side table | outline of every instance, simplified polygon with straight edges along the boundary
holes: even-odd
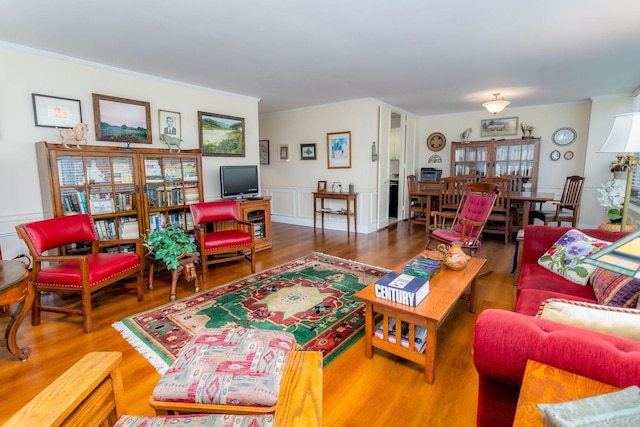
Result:
[[[5,333],[6,346],[10,353],[24,362],[29,356],[32,350],[28,347],[18,347],[16,340],[17,330],[32,305],[34,297],[34,292],[29,279],[29,272],[26,265],[23,262],[15,260],[0,260],[0,306],[7,304],[19,303],[16,311],[12,314]]]
[[[185,254],[182,258],[178,259],[179,267],[173,270],[170,270],[171,275],[171,279],[170,301],[174,301],[176,298],[177,281],[179,276],[184,272],[184,276],[187,282],[194,281],[194,292],[199,292],[199,281],[197,273],[196,264],[199,263],[199,257],[194,254]],[[148,289],[153,289],[153,279],[155,267],[166,268],[165,264],[162,260],[158,260],[151,254],[147,254],[146,258],[149,262]]]
[[[528,360],[526,366],[513,425],[515,427],[523,427],[544,426],[544,417],[537,407],[537,403],[559,403],[621,390],[617,387],[604,383],[533,360]]]
[[[346,216],[347,226],[347,233],[350,234],[350,222],[351,216],[353,216],[354,222],[354,231],[357,235],[357,201],[358,193],[340,192],[313,192],[314,216],[313,220],[314,224],[314,233],[316,229],[317,214],[320,213],[322,229],[324,232],[324,218],[325,214],[344,215]],[[327,199],[345,200],[346,204],[346,208],[343,210],[333,210],[325,208],[325,200]],[[318,210],[317,203],[318,198],[320,201],[320,207]],[[351,200],[353,203],[353,210],[351,210]]]

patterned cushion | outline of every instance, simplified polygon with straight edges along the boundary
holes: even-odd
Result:
[[[581,262],[584,258],[609,245],[611,243],[588,236],[576,229],[570,229],[544,254],[538,260],[538,264],[547,269],[562,276],[566,279],[581,285],[586,285],[590,276],[597,267]]]
[[[617,307],[635,308],[638,303],[638,299],[640,295],[640,282],[632,277],[624,275],[611,271],[600,268],[597,268],[590,278],[590,282],[593,288],[597,299],[600,304]]]
[[[125,415],[119,418],[114,427],[161,427],[168,426],[175,427],[188,426],[192,427],[196,426],[213,427],[272,427],[274,424],[274,414],[252,415],[239,415],[223,414],[221,415],[191,415],[169,416],[129,416]]]
[[[187,344],[176,360],[159,381],[153,392],[153,399],[160,401],[234,405],[245,406],[274,406],[277,402],[285,355],[295,347],[295,339],[292,334],[286,332],[238,328],[221,328],[217,329],[206,329]]]

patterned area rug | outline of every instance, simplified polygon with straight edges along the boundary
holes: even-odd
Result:
[[[281,265],[162,306],[126,318],[112,325],[162,374],[175,359],[186,342],[204,328],[237,326],[287,331],[294,334],[299,350],[322,351],[325,366],[362,335],[364,326],[364,304],[352,298],[354,294],[365,286],[386,274],[388,270],[319,253],[313,253]]]

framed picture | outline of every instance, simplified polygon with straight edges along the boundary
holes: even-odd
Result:
[[[316,160],[316,144],[314,143],[311,143],[307,144],[301,144],[301,160]]]
[[[198,116],[199,136],[200,148],[203,155],[208,156],[235,157],[245,157],[244,118],[235,117],[210,113],[199,111]]]
[[[351,132],[348,131],[341,132],[327,133],[328,168],[351,168]]]
[[[506,136],[517,135],[518,125],[518,117],[510,117],[512,118],[491,119],[481,120],[481,137]]]
[[[278,146],[279,156],[279,160],[282,161],[288,161],[289,159],[289,148],[288,144],[282,144]]]
[[[47,127],[70,128],[77,124],[82,122],[81,105],[79,100],[32,93],[32,99],[33,105],[35,126],[42,127]]]
[[[123,142],[128,144],[133,143],[141,143],[152,144],[152,135],[150,113],[150,103],[147,102],[96,94],[92,94],[96,140],[100,141]]]
[[[133,177],[131,173],[122,173],[121,176],[121,182],[124,183],[133,183]]]
[[[91,213],[95,215],[96,214],[114,213],[114,203],[113,199],[90,199],[90,205]]]
[[[327,190],[327,181],[325,180],[321,181],[318,181],[317,193],[318,192],[326,192]]]
[[[159,118],[159,135],[166,134],[181,139],[181,114],[177,112],[168,111],[164,110],[158,110]]]
[[[269,144],[269,140],[259,140],[259,154],[260,164],[264,164],[266,165],[270,164]]]

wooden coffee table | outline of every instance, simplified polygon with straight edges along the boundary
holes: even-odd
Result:
[[[430,293],[417,307],[413,307],[381,299],[375,297],[373,283],[355,294],[355,297],[365,302],[365,354],[367,358],[373,357],[373,346],[424,366],[425,381],[431,385],[434,380],[434,371],[437,339],[436,330],[451,311],[466,289],[470,288],[469,300],[470,304],[469,311],[474,313],[476,308],[476,279],[479,272],[487,260],[479,258],[471,258],[465,270],[461,271],[448,270],[443,266],[441,270],[430,282]],[[401,320],[409,324],[409,341],[408,348],[403,347],[400,339],[396,339],[396,343],[388,342],[388,323],[390,318],[396,319],[396,326],[400,327]],[[416,325],[426,328],[426,350],[422,353],[414,351],[415,331]],[[376,326],[375,317],[379,314],[383,316],[384,338],[374,336]],[[400,272],[404,263],[393,271]],[[402,336],[397,329],[396,337]]]

